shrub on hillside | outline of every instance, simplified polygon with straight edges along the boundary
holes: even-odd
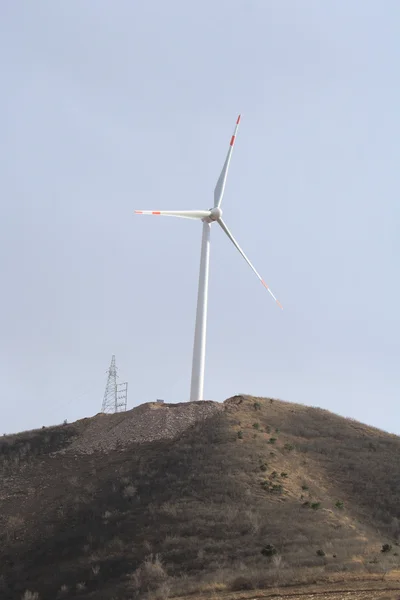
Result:
[[[63,584],[60,589],[59,591],[59,595],[62,596],[66,595],[68,593],[69,589],[67,585],[65,584]]]
[[[168,576],[163,566],[159,555],[154,556],[150,555],[136,570],[131,577],[131,586],[137,597],[143,597],[143,594],[150,593],[155,593],[159,592],[158,596],[161,598],[167,598],[169,594],[167,580],[168,582]]]
[[[39,594],[36,592],[31,592],[30,590],[26,590],[22,597],[22,600],[39,600]]]
[[[283,486],[280,484],[273,484],[271,487],[271,491],[275,493],[282,493],[283,491]]]
[[[76,589],[78,592],[82,592],[85,591],[86,587],[86,583],[84,582],[78,582],[76,585]]]
[[[262,549],[261,552],[262,555],[267,557],[271,557],[277,554],[277,550],[274,545],[270,544],[266,544]]]

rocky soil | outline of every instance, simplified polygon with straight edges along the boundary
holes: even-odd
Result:
[[[122,449],[133,443],[144,443],[164,439],[172,439],[178,436],[197,422],[202,421],[224,409],[223,405],[212,401],[203,401],[199,402],[170,404],[152,403],[146,403],[127,412],[109,415],[101,413],[90,419],[84,419],[76,424],[81,431],[80,435],[74,439],[69,446],[57,453],[90,454],[97,452],[108,452],[120,448]]]

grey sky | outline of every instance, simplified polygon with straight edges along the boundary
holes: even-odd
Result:
[[[242,119],[223,204],[227,224],[285,308],[281,312],[219,228],[212,230],[211,269],[205,395],[217,401],[239,392],[275,397],[322,407],[400,434],[399,393],[399,210],[398,175],[400,127],[400,3],[396,0],[315,0],[113,1],[2,1],[0,9],[0,57],[2,92],[0,97],[1,273],[0,369],[2,394],[1,433],[90,416],[100,410],[108,363],[115,352],[122,381],[129,380],[129,407],[161,397],[173,402],[188,400],[201,232],[198,222],[134,216],[133,209],[209,208],[238,112]]]

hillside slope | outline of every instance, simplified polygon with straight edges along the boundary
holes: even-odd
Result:
[[[40,594],[40,600],[52,600],[59,597],[127,600],[136,596],[144,599],[148,589],[154,598],[202,589],[244,588],[331,576],[337,573],[361,573],[399,569],[400,513],[400,441],[398,437],[324,411],[271,399],[237,396],[222,404],[207,402],[166,405],[147,404],[119,415],[100,415],[68,425],[3,437],[0,441],[0,597],[5,600],[19,600],[27,589]],[[382,544],[389,544],[387,552],[382,552]]]

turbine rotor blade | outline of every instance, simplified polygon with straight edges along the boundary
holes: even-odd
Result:
[[[137,214],[155,215],[162,216],[169,216],[182,218],[186,218],[200,220],[209,217],[211,213],[209,210],[200,210],[194,211],[196,210],[182,211],[156,211],[138,210],[133,211]]]
[[[222,219],[218,219],[218,223],[237,249],[253,271],[278,305],[282,309],[284,308],[272,292],[261,276],[252,264],[243,251],[235,239]]]
[[[232,135],[228,152],[227,156],[220,175],[215,188],[214,193],[214,208],[220,207],[222,200],[224,192],[228,171],[232,153],[234,144],[238,129],[241,116],[240,114],[237,119],[236,124],[233,135]]]

